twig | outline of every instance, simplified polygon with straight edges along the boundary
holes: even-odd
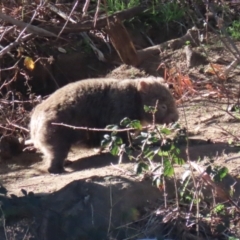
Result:
[[[0,128],[10,131],[14,130],[3,126],[0,124]]]
[[[73,12],[77,6],[78,4],[78,0],[77,0],[74,5],[65,23],[58,35],[57,38],[59,38],[65,28],[67,24],[71,18],[71,16]],[[74,23],[76,23],[75,21]]]
[[[26,35],[17,41],[16,39],[15,41],[11,43],[0,51],[0,58],[7,53],[13,48],[15,47],[22,42],[26,41],[32,38],[33,36],[33,34],[28,34]]]
[[[240,141],[240,137],[237,137],[237,136],[233,134],[229,131],[225,129],[218,124],[216,124],[216,128],[217,127],[220,129],[234,138],[238,141]]]
[[[231,65],[230,63],[225,69],[224,74],[226,78],[227,78],[231,70],[237,66],[240,60],[239,59],[235,59],[232,63],[231,61]]]
[[[1,91],[3,87],[5,87],[12,83],[14,80],[15,82],[18,73],[17,69],[18,71],[17,66],[15,66],[15,71],[14,75],[11,80],[7,81],[6,79],[2,85],[1,84],[0,91]],[[14,65],[19,64],[17,63],[21,60],[17,61],[18,62]]]
[[[211,180],[210,176],[206,173],[202,167],[193,162],[189,162],[190,166],[196,170],[197,172],[201,174],[201,178],[210,186],[216,191],[217,195],[223,199],[228,201],[235,207],[238,212],[240,212],[240,209],[238,205],[233,201],[229,195],[223,188],[219,186]]]
[[[83,14],[82,16],[84,17],[86,14],[89,6],[90,0],[86,0],[82,10]]]
[[[98,17],[95,28],[92,20],[88,20],[74,24],[69,23],[65,29],[64,28],[64,33],[71,33],[78,32],[76,33],[93,29],[98,29],[103,28],[106,26],[107,26],[108,19],[109,17],[109,21],[114,21],[115,17],[119,18],[119,20],[124,20],[129,19],[142,12],[146,9],[144,6],[139,6],[117,12],[107,17],[105,15],[103,16]],[[60,26],[46,26],[45,29],[49,29],[47,30],[57,33],[55,32],[59,32],[60,31],[58,30],[63,28]]]
[[[96,27],[96,23],[98,18],[100,8],[100,4],[101,2],[102,1],[98,0],[97,3],[96,11],[94,17],[93,22],[94,20],[94,29]],[[108,21],[108,18],[107,19]]]
[[[112,186],[111,181],[110,179],[110,184],[109,188],[110,190],[109,194],[110,200],[110,205],[109,220],[108,229],[107,233],[109,234],[111,229],[112,221],[112,211],[113,207],[112,192]]]
[[[80,127],[75,126],[62,123],[52,123],[52,125],[62,126],[74,129],[75,130],[79,130],[94,131],[98,131],[111,132],[115,131],[113,132],[123,132],[127,131],[136,130],[135,128],[131,128],[119,129],[106,129],[96,128]],[[142,129],[147,129],[151,126],[145,126],[147,127],[142,127]]]
[[[0,209],[2,214],[2,218],[1,216],[3,223],[3,227],[4,231],[5,239],[8,240],[8,238],[6,228],[6,222],[5,215],[2,208],[2,204],[0,202]]]
[[[69,16],[67,16],[67,14],[62,11],[56,7],[56,6],[51,3],[47,3],[47,7],[52,11],[54,12],[67,21],[66,23],[69,21],[73,23],[75,23],[77,22],[70,17],[71,16],[71,12]]]
[[[29,23],[26,23],[13,18],[0,12],[0,18],[7,22],[11,23],[11,24],[15,25],[21,29],[25,29],[24,31],[26,30],[31,33],[47,37],[57,37],[57,35],[41,28],[34,26]],[[35,13],[37,12],[37,10],[41,7],[38,7],[35,11]],[[30,22],[32,22],[33,18],[32,18]],[[36,13],[35,15],[34,13],[34,17],[35,17]]]
[[[27,132],[29,132],[29,130],[28,129],[13,123],[12,124],[9,120],[7,121],[9,125],[14,127],[18,128]]]

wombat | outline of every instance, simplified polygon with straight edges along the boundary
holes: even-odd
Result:
[[[89,146],[93,146],[97,143],[99,144],[104,133],[95,131],[77,130],[63,126],[55,125],[51,123],[62,123],[75,126],[94,128],[104,128],[110,124],[119,124],[122,119],[127,117],[133,120],[137,119],[144,123],[152,123],[152,114],[144,112],[144,105],[151,106],[155,106],[158,99],[157,111],[155,114],[155,122],[158,124],[174,122],[178,120],[178,112],[173,97],[165,85],[164,87],[162,78],[147,78],[118,80],[114,79],[100,79],[93,79],[81,80],[67,85],[59,89],[35,108],[31,117],[30,128],[31,138],[36,148],[39,148],[46,158],[50,163],[48,170],[51,173],[60,173],[64,171],[64,161],[72,145],[79,142]]]

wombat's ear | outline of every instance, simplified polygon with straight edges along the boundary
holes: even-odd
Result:
[[[138,87],[138,91],[139,91],[146,93],[147,92],[149,88],[149,84],[145,81],[141,80],[143,81],[140,81]]]

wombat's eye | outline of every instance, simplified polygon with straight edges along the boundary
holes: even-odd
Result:
[[[160,107],[160,109],[166,111],[167,110],[167,106],[165,104],[161,104]]]

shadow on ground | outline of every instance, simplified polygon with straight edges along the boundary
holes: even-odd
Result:
[[[206,141],[199,139],[194,139],[190,141],[189,150],[189,156],[191,161],[194,161],[208,157],[208,158],[212,159],[223,154],[237,153],[240,151],[240,147],[232,147],[228,144],[220,142],[213,143],[209,143]],[[114,156],[109,153],[102,153],[102,154],[85,157],[76,160],[71,163],[68,167],[75,171],[79,171],[90,168],[100,168],[108,165],[112,163],[117,165],[119,158]],[[179,156],[185,160],[187,160],[186,150],[186,146],[180,146],[180,154]],[[130,161],[126,155],[125,155],[122,160],[123,163]],[[160,161],[160,157],[156,157],[154,161]],[[138,152],[133,154],[135,157],[140,153]]]
[[[109,176],[103,178],[97,178],[85,180],[77,180],[70,183],[58,191],[51,194],[41,194],[25,193],[25,197],[14,197],[10,198],[1,196],[2,208],[7,223],[5,229],[0,227],[0,239],[5,239],[5,233],[9,240],[14,235],[16,240],[21,239],[25,236],[25,239],[53,240],[78,239],[92,240],[101,239],[123,239],[142,232],[138,223],[146,213],[146,209],[157,207],[158,202],[162,200],[162,193],[149,182],[135,182],[126,178]],[[25,218],[25,222],[21,221]]]

